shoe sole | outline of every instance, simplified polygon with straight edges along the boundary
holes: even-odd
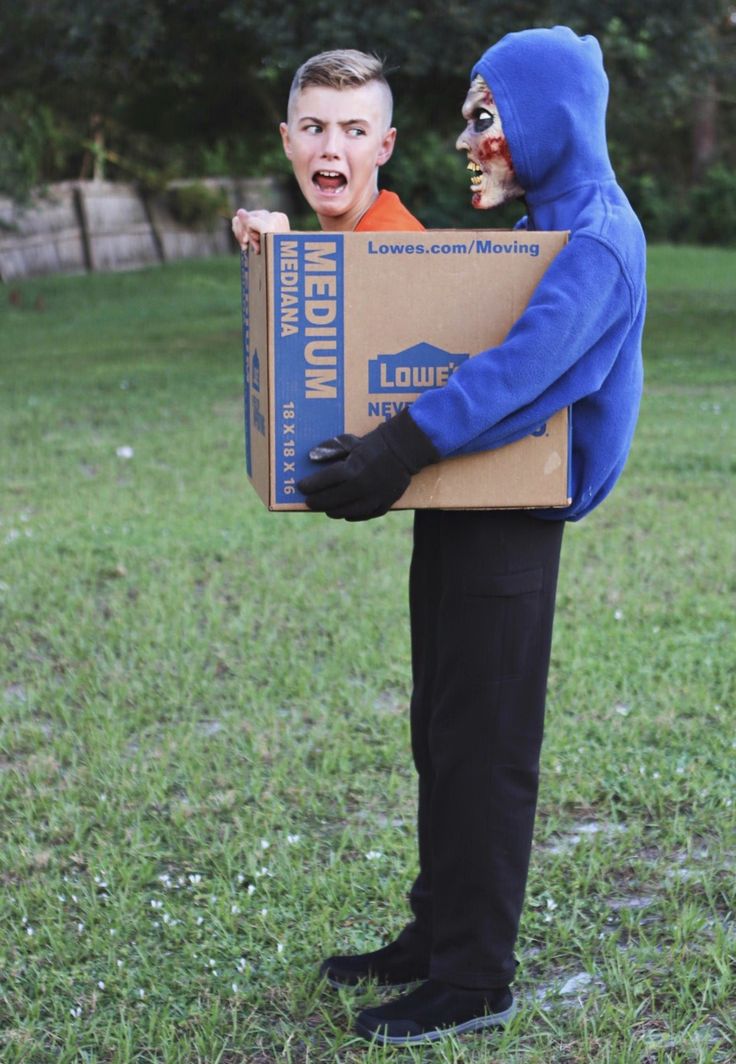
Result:
[[[380,1029],[374,1030],[357,1021],[355,1029],[362,1037],[381,1045],[409,1045],[434,1042],[451,1036],[498,1026],[504,1026],[515,1014],[518,1008],[515,1001],[508,1009],[503,1012],[475,1018],[454,1026],[430,1030],[417,1035],[393,1036],[382,1034]]]

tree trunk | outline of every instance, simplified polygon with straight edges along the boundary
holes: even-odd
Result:
[[[718,158],[718,100],[715,79],[711,76],[705,80],[702,91],[695,100],[694,109],[693,144],[693,179],[698,182]]]

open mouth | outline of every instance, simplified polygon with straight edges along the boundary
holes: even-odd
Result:
[[[318,170],[313,176],[312,180],[322,193],[336,193],[342,190],[347,184],[347,180],[344,175],[336,171],[328,170]]]
[[[481,167],[470,158],[467,165],[467,168],[471,173],[470,185],[472,190],[479,190],[482,184],[483,172]]]

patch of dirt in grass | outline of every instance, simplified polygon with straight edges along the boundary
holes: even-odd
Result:
[[[540,851],[555,855],[568,853],[585,840],[593,838],[598,835],[605,837],[612,837],[618,834],[625,833],[627,829],[626,825],[614,822],[600,821],[586,819],[572,822],[568,830],[555,834],[550,841],[544,843],[539,846]]]

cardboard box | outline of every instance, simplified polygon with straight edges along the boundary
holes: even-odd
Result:
[[[308,450],[322,440],[346,431],[361,435],[406,406],[428,388],[442,385],[463,360],[500,343],[525,307],[544,270],[567,241],[567,233],[482,230],[409,233],[295,233],[266,236],[261,254],[243,254],[244,357],[246,462],[248,474],[259,496],[272,511],[305,509],[295,483],[317,467],[308,460]],[[562,410],[529,436],[503,448],[449,459],[420,471],[395,508],[519,508],[567,506],[570,448],[568,411]]]

